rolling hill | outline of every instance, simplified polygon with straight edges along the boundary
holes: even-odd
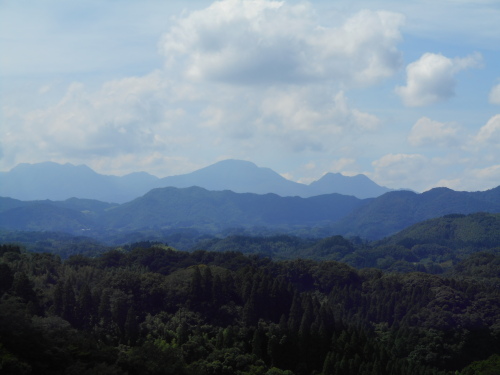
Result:
[[[370,240],[379,239],[391,235],[419,222],[451,214],[469,214],[479,212],[500,213],[500,187],[482,192],[459,192],[444,188],[433,189],[421,194],[405,191],[389,192],[377,198],[362,199],[338,194],[327,194],[307,198],[295,197],[283,197],[273,194],[236,193],[231,191],[210,191],[199,187],[179,188],[170,187],[154,189],[142,196],[124,204],[111,204],[93,200],[72,198],[64,201],[34,201],[28,202],[5,198],[0,198],[0,228],[12,230],[53,230],[76,232],[85,231],[86,236],[96,232],[102,233],[109,230],[122,232],[172,230],[184,228],[191,228],[206,233],[216,233],[233,228],[257,228],[308,235],[314,232],[302,231],[307,228],[321,229],[322,235],[358,236]]]
[[[307,198],[293,197],[281,197],[275,194],[267,194],[261,195],[249,193],[235,193],[231,191],[210,191],[196,186],[184,189],[172,188],[160,188],[152,190],[144,196],[107,211],[103,218],[104,226],[112,228],[140,229],[145,228],[178,227],[195,227],[213,230],[234,227],[254,227],[258,226],[278,228],[283,227],[328,225],[338,220],[367,202],[351,196],[332,194]]]
[[[11,230],[38,231],[53,231],[73,233],[87,229],[94,226],[94,221],[83,213],[79,211],[62,207],[58,207],[50,202],[37,201],[27,205],[20,206],[1,212],[0,217],[0,228]]]
[[[451,214],[469,214],[477,212],[483,212],[496,213],[500,212],[500,187],[481,192],[460,192],[445,188],[436,188],[420,194],[408,191],[396,191],[387,193],[373,200],[352,212],[334,225],[334,230],[344,235],[354,235],[369,239],[378,239],[395,233],[418,222]]]
[[[420,222],[409,227],[388,238],[380,242],[387,244],[402,244],[408,247],[421,244],[436,244],[454,249],[467,247],[484,248],[500,247],[500,214],[493,214],[482,212],[467,215],[459,214],[453,214]]]

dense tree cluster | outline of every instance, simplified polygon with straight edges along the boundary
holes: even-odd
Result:
[[[44,253],[27,253],[12,245],[0,245],[0,373],[16,374],[260,374],[264,375],[337,374],[474,374],[499,373],[500,333],[500,257],[492,253],[479,253],[459,263],[448,277],[416,272],[404,273],[384,272],[374,268],[355,269],[336,261],[291,260],[275,261],[255,255],[245,256],[238,252],[177,251],[160,244],[146,242],[124,249],[114,249],[93,258],[77,254],[63,261],[56,255]],[[349,245],[337,237],[332,244],[343,248]]]

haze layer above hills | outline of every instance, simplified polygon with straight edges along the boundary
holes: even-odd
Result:
[[[76,166],[69,164],[63,165],[51,162],[32,164],[20,164],[8,172],[0,172],[0,196],[24,200],[64,200],[73,197],[120,203],[128,202],[145,194],[152,189],[162,187],[173,187],[182,188],[196,186],[215,191],[229,190],[239,193],[251,193],[262,194],[273,193],[284,197],[291,196],[309,197],[318,195],[335,193],[354,196],[361,199],[379,196],[391,190],[375,183],[363,175],[350,177],[337,173],[328,173],[318,180],[308,185],[290,181],[268,168],[259,167],[249,161],[233,160],[225,160],[187,174],[159,178],[144,172],[133,173],[121,177],[99,174],[84,165]]]

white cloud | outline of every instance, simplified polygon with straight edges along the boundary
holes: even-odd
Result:
[[[482,58],[480,54],[473,54],[463,58],[457,58],[451,59],[440,54],[429,53],[425,53],[420,59],[408,65],[406,69],[407,77],[407,81],[406,86],[400,86],[396,87],[396,93],[400,95],[405,105],[413,107],[425,106],[446,100],[454,96],[456,82],[454,77],[459,71],[470,68],[477,67],[480,65]]]
[[[153,169],[157,160],[162,160],[168,166],[173,157],[186,158],[191,155],[191,164],[207,163],[223,155],[245,159],[273,157],[277,152],[296,154],[341,151],[347,139],[360,137],[379,129],[380,119],[349,104],[345,91],[348,87],[372,84],[392,75],[400,67],[401,55],[397,48],[403,17],[397,13],[362,11],[327,26],[320,25],[312,5],[270,1],[223,0],[212,4],[208,8],[188,13],[179,18],[170,19],[168,32],[161,39],[159,47],[166,61],[163,69],[137,76],[110,80],[100,86],[72,83],[62,98],[39,110],[14,111],[12,107],[3,112],[10,125],[1,128],[0,145],[2,153],[9,156],[1,161],[4,169],[18,162],[48,160],[90,164],[113,171],[134,162],[137,170],[144,168],[140,160],[149,160]]]
[[[489,102],[492,104],[499,104],[500,106],[500,84],[498,84],[492,88],[489,95]]]
[[[187,77],[195,81],[211,81],[238,84],[267,84],[317,82],[328,80],[347,86],[370,84],[392,75],[401,65],[401,55],[396,46],[401,40],[400,28],[403,23],[403,17],[397,13],[362,11],[349,18],[342,24],[330,27],[320,26],[310,5],[306,4],[289,5],[283,2],[258,0],[250,1],[224,0],[213,4],[206,9],[194,12],[178,20],[176,25],[162,39],[161,48],[169,67],[178,66]]]
[[[225,85],[179,85],[169,80],[165,72],[157,71],[141,77],[133,77],[107,82],[98,91],[90,91],[82,84],[72,84],[63,98],[54,106],[24,114],[13,112],[10,120],[11,126],[1,140],[3,152],[17,155],[18,160],[26,161],[27,155],[37,153],[38,159],[109,166],[109,170],[117,170],[111,165],[126,165],[125,160],[136,160],[136,170],[142,167],[141,158],[154,162],[156,153],[161,151],[169,161],[172,157],[186,157],[195,150],[200,157],[191,161],[194,165],[227,153],[238,158],[254,158],[257,150],[268,149],[270,154],[277,152],[290,152],[294,153],[326,151],[332,147],[339,148],[344,139],[376,130],[380,122],[378,117],[351,107],[344,93],[340,92],[332,96],[327,88],[314,85],[293,89],[287,86],[265,88],[261,87],[236,87]],[[98,158],[106,160],[105,164],[99,163]]]
[[[476,141],[480,143],[486,143],[491,144],[497,148],[500,148],[500,114],[497,114],[490,119],[483,127],[481,127],[476,137]]]
[[[429,159],[423,155],[419,154],[401,154],[387,154],[372,162],[373,169],[373,173],[369,174],[370,178],[382,185],[394,188],[410,187],[414,189],[421,190],[427,186],[429,182],[429,174],[422,173],[429,165]]]
[[[498,186],[500,179],[500,164],[479,168],[466,168],[461,172],[459,177],[447,179],[442,179],[437,182],[436,186],[444,186],[457,191],[484,191]]]
[[[410,188],[420,192],[436,187],[446,187],[456,190],[473,191],[490,189],[499,185],[500,177],[500,166],[498,162],[498,157],[492,159],[482,154],[449,154],[442,158],[434,157],[430,158],[421,154],[387,154],[372,163],[373,172],[366,174],[379,184],[393,188]]]
[[[357,168],[356,161],[357,160],[353,158],[349,158],[343,157],[332,162],[331,165],[330,171],[333,172],[346,172],[346,169],[353,168]],[[351,173],[346,173],[349,174],[353,174]]]
[[[413,146],[437,146],[442,147],[453,146],[458,143],[458,127],[454,124],[437,122],[426,117],[422,117],[414,124],[408,137],[409,143]]]
[[[88,92],[83,84],[75,83],[69,87],[64,97],[55,105],[46,109],[33,111],[26,114],[11,114],[8,123],[12,125],[5,131],[18,140],[11,143],[2,138],[2,147],[8,148],[12,154],[22,157],[32,149],[36,149],[42,160],[79,159],[90,160],[101,157],[117,157],[131,153],[147,153],[157,150],[168,150],[183,137],[175,128],[176,122],[185,117],[185,109],[178,107],[173,103],[168,104],[172,93],[170,85],[161,72],[155,71],[145,76],[126,78],[105,83],[98,91]]]
[[[373,131],[378,127],[380,121],[376,116],[351,108],[343,92],[339,92],[333,98],[329,96],[327,90],[312,87],[292,90],[282,89],[272,89],[267,92],[261,106],[260,130],[265,129],[265,133],[277,137],[281,142],[285,142],[296,151],[307,150],[320,150],[327,146],[338,145],[340,140],[348,134],[352,135]]]
[[[471,183],[467,188],[469,190],[473,190],[474,188],[479,189],[490,189],[499,185],[500,177],[500,164],[497,164],[486,167],[472,170],[471,177],[470,181],[474,181],[475,182],[480,181],[481,186],[479,186],[475,183]]]

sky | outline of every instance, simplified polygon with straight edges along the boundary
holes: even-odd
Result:
[[[440,186],[469,191],[487,190],[500,185],[500,0],[445,0],[435,1],[357,0],[317,1],[224,0],[220,1],[102,0],[69,1],[59,0],[0,0],[0,171],[8,171],[20,163],[56,162],[88,165],[98,173],[120,175],[143,170],[159,177],[188,173],[224,159],[241,159],[272,169],[290,180],[309,184],[329,171],[351,176],[362,173],[381,185],[396,189],[407,188],[420,192]]]

